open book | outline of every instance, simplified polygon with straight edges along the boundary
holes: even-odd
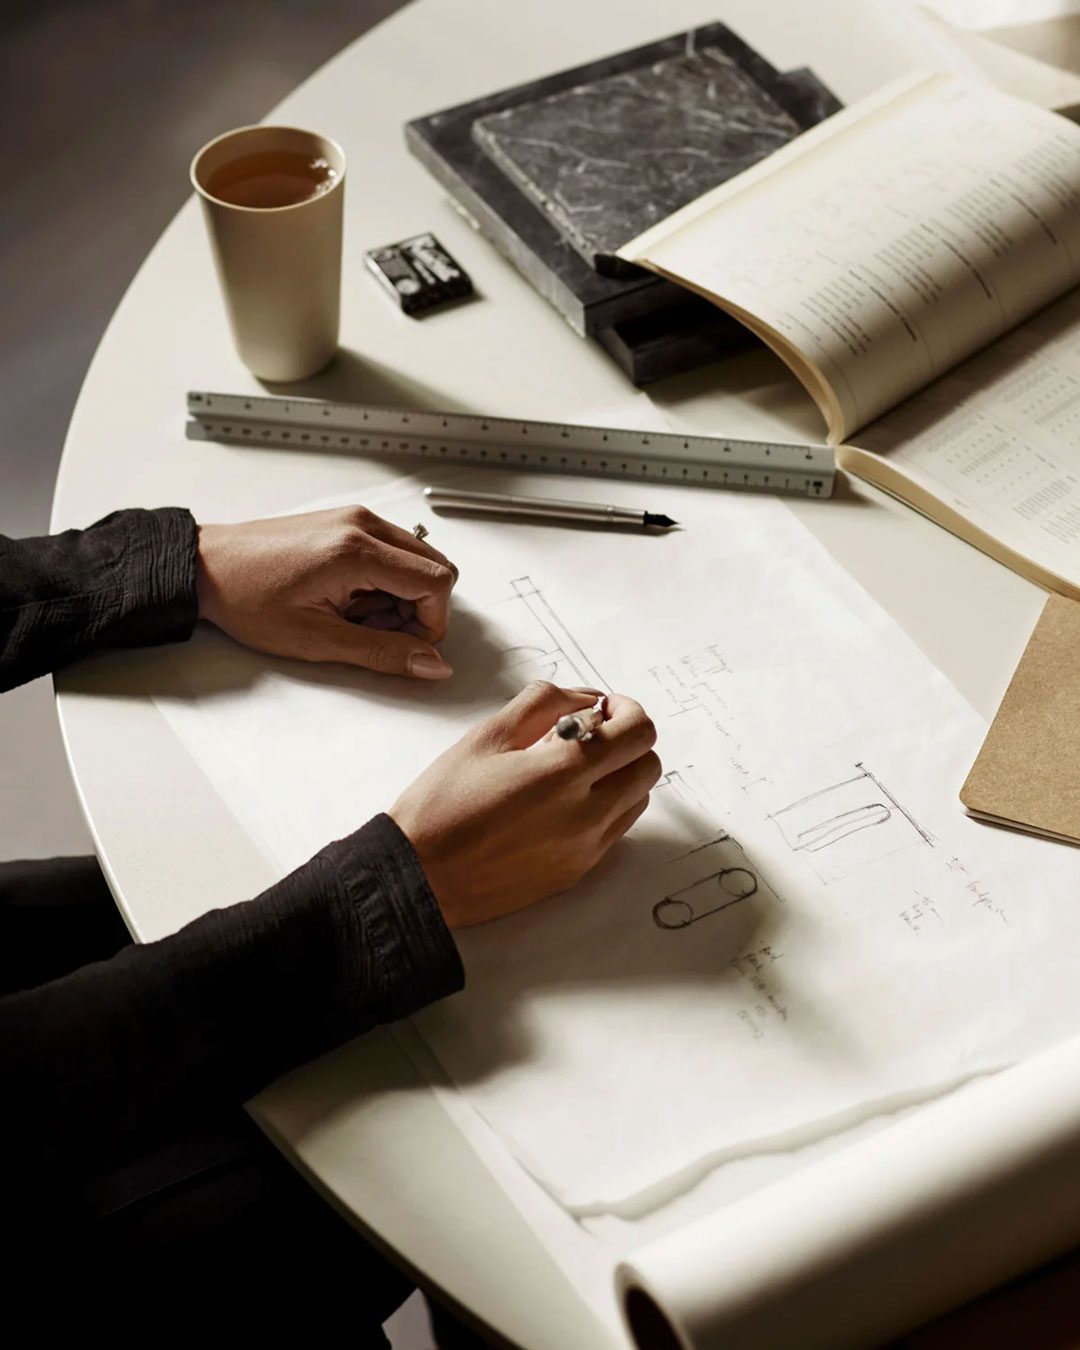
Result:
[[[910,76],[826,121],[749,171],[685,207],[620,250],[621,258],[646,266],[707,296],[762,337],[796,373],[822,410],[842,468],[883,488],[1037,583],[1080,599],[1080,291],[1080,126],[994,89],[942,75]]]

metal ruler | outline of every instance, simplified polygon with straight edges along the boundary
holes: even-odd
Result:
[[[376,456],[412,456],[436,463],[462,463],[632,480],[644,480],[825,498],[833,493],[835,466],[831,447],[530,421],[465,414],[394,409],[308,399],[192,391],[188,395],[187,437],[193,439],[301,450],[328,450]]]

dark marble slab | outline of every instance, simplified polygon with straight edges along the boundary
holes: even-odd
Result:
[[[605,277],[594,271],[557,230],[549,216],[508,179],[474,140],[471,127],[478,118],[596,79],[683,54],[688,46],[736,44],[743,49],[742,65],[761,79],[776,78],[771,93],[793,117],[809,126],[840,106],[817,80],[801,72],[782,77],[721,24],[713,24],[505,90],[413,120],[404,128],[408,148],[446,189],[454,205],[513,264],[581,336],[593,336],[664,308],[683,326],[672,330],[676,367],[683,370],[679,332],[684,331],[687,313],[678,303],[689,299],[686,290],[643,270],[621,277]],[[655,332],[649,335],[651,379],[664,374]],[[700,324],[716,314],[713,307],[694,296],[688,301]]]
[[[636,386],[644,386],[669,376],[687,372],[758,345],[759,341],[750,331],[723,311],[691,295],[686,300],[598,332],[595,338]]]
[[[548,213],[556,227],[593,269],[615,276],[628,269],[614,254],[624,244],[712,188],[742,172],[795,138],[802,129],[797,121],[723,49],[709,45],[478,119],[472,130],[478,143],[521,190]]]
[[[772,92],[799,125],[801,130],[806,130],[841,110],[843,105],[832,91],[808,67],[800,67],[781,76],[783,87]]]

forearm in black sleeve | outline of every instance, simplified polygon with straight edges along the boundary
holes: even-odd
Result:
[[[456,949],[409,842],[387,816],[378,816],[350,838],[337,842],[255,900],[212,912],[164,940],[136,947],[39,988],[0,1000],[0,1069],[11,1110],[0,1114],[8,1157],[98,1158],[160,1128],[172,1129],[222,1107],[237,1106],[277,1076],[377,1024],[398,1019],[462,986],[462,970]]]
[[[0,689],[12,688],[98,648],[141,646],[187,639],[197,619],[196,572],[197,528],[189,512],[176,508],[117,512],[85,530],[73,530],[54,536],[16,540],[0,536]]]

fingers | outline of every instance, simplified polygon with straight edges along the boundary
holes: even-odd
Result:
[[[317,661],[339,661],[386,674],[404,675],[420,679],[445,679],[453,673],[452,668],[430,643],[419,637],[399,631],[383,631],[351,623],[339,616],[327,614],[316,616],[308,633],[304,654],[307,659]]]
[[[383,591],[371,591],[355,596],[344,611],[344,617],[350,622],[363,624],[370,628],[394,631],[414,631],[420,636],[426,636],[423,626],[416,623],[416,607],[413,601],[399,599]]]
[[[594,779],[600,779],[618,771],[624,766],[638,759],[651,749],[657,739],[655,726],[640,704],[624,695],[614,694],[607,698],[608,717],[589,742],[581,743],[564,743],[566,751],[580,755]]]
[[[370,542],[362,563],[369,588],[385,591],[398,598],[415,602],[415,619],[424,627],[430,642],[438,642],[445,636],[449,617],[450,597],[457,575],[448,563],[433,560],[376,539]]]
[[[617,817],[608,827],[602,836],[601,843],[602,850],[606,853],[615,843],[627,833],[647,809],[650,801],[649,795],[645,795]]]
[[[363,622],[374,615],[395,610],[398,602],[395,597],[383,591],[362,591],[354,595],[344,611],[344,616],[351,622]]]
[[[543,681],[536,681],[528,685],[513,699],[477,729],[477,734],[492,749],[498,751],[521,750],[533,745],[547,734],[562,715],[585,710],[596,702],[598,694],[591,690],[567,690]]]
[[[356,514],[355,522],[371,536],[403,551],[410,552],[451,569],[456,580],[459,574],[457,567],[443,554],[424,540],[419,539],[410,531],[385,520],[362,507],[354,508]]]
[[[655,752],[649,751],[615,772],[606,776],[594,784],[591,791],[592,803],[610,820],[616,819],[653,789],[663,773],[661,762]]]

